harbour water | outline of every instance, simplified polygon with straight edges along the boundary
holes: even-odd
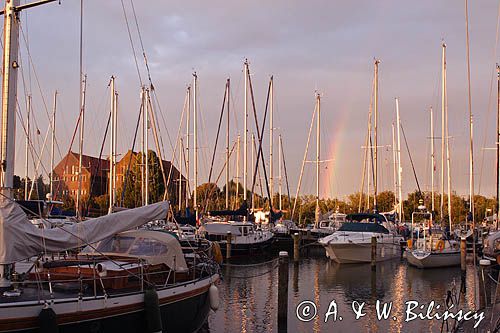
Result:
[[[402,259],[379,263],[374,275],[369,264],[349,265],[337,265],[322,255],[303,257],[298,264],[291,260],[289,265],[288,316],[287,332],[330,332],[334,331],[365,332],[442,332],[443,320],[422,320],[418,319],[406,322],[406,302],[412,300],[426,307],[432,300],[441,305],[440,312],[446,310],[447,291],[451,291],[454,313],[459,309],[472,309],[474,296],[473,286],[474,280],[472,264],[467,271],[466,293],[460,294],[460,267],[423,270],[411,267]],[[212,332],[277,332],[278,272],[277,261],[272,259],[263,259],[264,263],[252,262],[235,262],[223,268],[224,277],[219,286],[221,300],[219,310],[210,314],[207,331]],[[392,309],[387,320],[377,320],[376,301],[392,303]],[[365,303],[362,312],[366,314],[357,320],[352,309],[352,302]],[[332,314],[325,323],[325,316],[333,300],[337,306],[336,322]],[[310,320],[303,313],[314,313],[313,302],[315,304],[317,315]],[[299,308],[303,321],[297,318],[297,306],[304,301],[312,301],[304,304]],[[309,311],[304,311],[304,306],[310,306]],[[444,325],[443,332],[448,331]]]

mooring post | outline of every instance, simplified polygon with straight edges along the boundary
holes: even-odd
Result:
[[[226,259],[230,259],[231,257],[231,249],[232,245],[231,244],[232,238],[231,231],[227,231],[226,251]]]
[[[377,246],[377,240],[376,236],[372,236],[371,241],[371,268],[372,270],[376,270],[376,264]]]
[[[490,261],[486,259],[482,259],[478,262],[480,263],[479,278],[479,304],[481,309],[488,307],[490,303],[491,297],[491,286],[489,274]]]
[[[467,254],[466,239],[465,237],[461,237],[460,242],[460,246],[461,266],[461,290],[464,294],[465,293],[466,287],[466,258]]]
[[[300,237],[298,233],[294,233],[293,236],[294,260],[295,262],[299,261],[300,255]]]
[[[288,280],[289,276],[288,263],[288,252],[284,251],[280,251],[279,254],[278,282],[278,332],[283,333],[287,332],[287,323],[288,301]]]

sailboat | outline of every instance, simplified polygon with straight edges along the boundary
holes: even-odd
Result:
[[[448,236],[444,234],[439,237],[433,237],[433,235],[427,235],[431,237],[425,237],[427,232],[432,229],[432,214],[431,216],[428,227],[424,228],[423,239],[418,238],[414,241],[412,240],[411,245],[406,252],[406,257],[409,264],[419,268],[430,268],[454,266],[460,265],[460,251],[459,244]],[[444,201],[445,149],[446,146],[448,197],[448,210],[449,230],[452,231],[451,218],[450,159],[449,144],[448,125],[447,102],[446,77],[446,45],[443,41],[442,46],[442,119],[441,170],[441,218],[444,223]],[[433,163],[432,168],[434,167],[434,150],[432,154]],[[431,144],[432,151],[435,145]],[[413,229],[413,219],[412,221],[412,231]],[[431,140],[433,140],[432,133]]]
[[[15,152],[15,125],[17,84],[17,67],[10,65],[17,62],[18,54],[19,17],[18,12],[49,1],[21,5],[19,0],[6,1],[3,12],[5,22],[3,66],[2,141],[2,159],[6,163],[1,172],[0,221],[0,332],[36,332],[40,331],[79,332],[99,331],[114,332],[141,332],[145,331],[196,332],[207,318],[210,309],[216,309],[218,305],[218,293],[215,284],[219,278],[217,264],[202,254],[188,256],[184,254],[178,241],[174,236],[164,232],[133,229],[151,221],[164,218],[169,211],[169,203],[165,201],[84,221],[76,224],[47,229],[39,229],[31,223],[23,210],[12,198]],[[51,254],[71,249],[79,254],[60,260],[51,259]],[[18,264],[27,260],[33,264],[27,271],[21,272]]]

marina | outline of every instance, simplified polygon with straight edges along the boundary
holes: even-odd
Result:
[[[145,5],[134,0],[101,2],[94,0],[4,0],[0,13],[3,17],[0,143],[0,333],[131,332],[352,332],[500,332],[500,67],[497,52],[500,29],[500,1],[496,12],[491,3],[433,4],[364,3],[357,22],[357,6],[318,0],[319,11],[301,3],[292,4],[286,14],[282,3],[267,3],[275,12],[264,13],[257,5],[224,3],[220,5],[153,1]],[[426,9],[430,5],[448,24],[423,31],[420,27],[433,17]],[[403,13],[416,17],[417,26],[400,17]],[[494,43],[493,62],[483,52]],[[243,24],[228,25],[228,16],[239,18]],[[346,21],[337,15],[345,11]]]

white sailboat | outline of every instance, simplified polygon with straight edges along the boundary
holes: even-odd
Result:
[[[414,241],[412,240],[409,247],[406,252],[406,257],[409,264],[419,268],[431,268],[455,266],[460,265],[460,251],[459,244],[454,240],[449,239],[449,235],[444,235],[437,237],[433,237],[433,235],[426,235],[426,230],[432,229],[432,214],[428,227],[424,229],[423,236],[423,240],[418,238]],[[449,141],[448,128],[447,100],[446,79],[446,44],[442,43],[442,116],[441,175],[441,201],[440,205],[441,211],[441,218],[444,222],[444,179],[445,172],[444,168],[445,162],[445,146],[446,148],[448,197],[448,219],[450,233],[452,229],[451,220],[451,196],[450,163]],[[432,169],[434,164],[434,157],[433,144],[431,144],[433,164]],[[412,231],[413,229],[413,218],[412,220]],[[431,140],[433,140],[432,133]]]

